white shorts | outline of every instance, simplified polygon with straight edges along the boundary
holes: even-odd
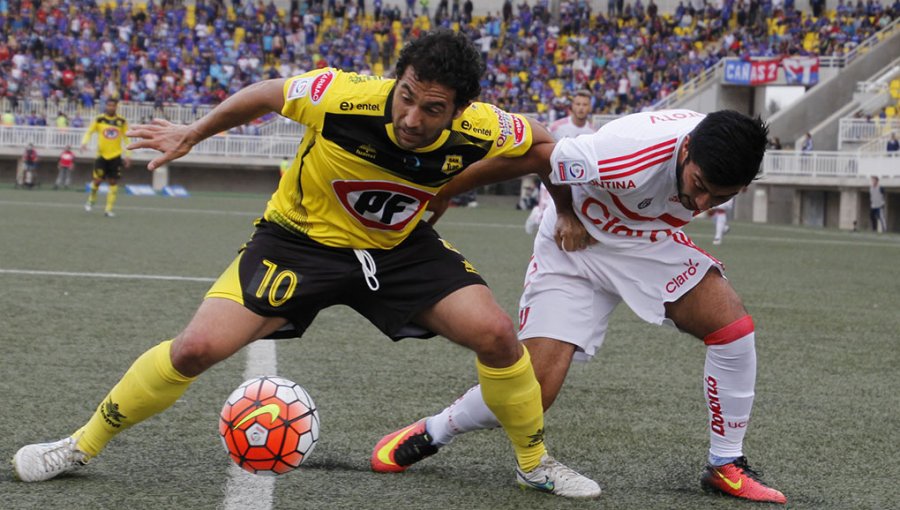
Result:
[[[694,287],[712,267],[724,274],[723,264],[695,245],[686,234],[680,231],[657,242],[617,247],[600,243],[581,251],[566,252],[559,249],[547,229],[541,228],[536,237],[533,256],[527,270],[519,311],[519,339],[546,337],[574,344],[577,348],[575,359],[584,361],[590,359],[603,342],[610,315],[622,299],[641,319],[654,324],[675,325],[665,315],[665,303],[675,301]]]

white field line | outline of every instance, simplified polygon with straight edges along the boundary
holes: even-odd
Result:
[[[228,469],[228,481],[225,488],[225,495],[222,505],[218,507],[224,510],[244,510],[250,508],[257,510],[268,510],[274,507],[274,490],[276,477],[254,475],[231,463]],[[275,340],[259,340],[246,347],[247,361],[243,375],[244,380],[263,375],[276,375],[277,363]]]
[[[214,282],[216,278],[200,277],[190,277],[170,275],[121,274],[117,273],[82,272],[60,271],[31,270],[25,269],[6,269],[0,268],[0,274],[15,274],[24,275],[78,277],[103,278],[141,280],[187,281],[192,282],[200,282],[207,283]]]
[[[265,200],[261,201],[259,211],[253,212],[204,209],[190,209],[136,206],[117,205],[115,210],[126,210],[156,212],[177,213],[186,213],[218,215],[257,217],[261,216],[265,205]],[[43,202],[33,202],[6,200],[0,200],[0,205],[31,206],[46,208],[72,208],[79,209],[83,208],[83,204]]]
[[[225,498],[221,507],[224,510],[243,510],[247,508],[258,510],[267,510],[273,507],[275,478],[250,474],[233,463],[228,467],[228,481],[225,488]],[[243,380],[262,375],[275,375],[277,371],[277,363],[275,343],[273,340],[259,340],[246,347],[247,361],[243,376]],[[55,276],[130,279],[143,280],[166,280],[177,281],[212,282],[215,278],[185,277],[177,276],[73,272],[0,269],[0,274],[21,274],[43,276]]]
[[[854,246],[900,248],[900,243],[892,236],[882,241],[876,241],[868,240],[870,236],[844,239],[800,239],[789,237],[775,237],[743,236],[731,234],[726,239],[746,241],[762,241],[775,243]],[[127,206],[118,206],[117,209],[141,211],[175,213],[185,213],[255,217],[262,217],[262,209],[257,212],[249,212],[217,210],[183,209],[155,207]],[[520,229],[524,231],[524,218],[522,224],[461,222],[445,221],[437,224],[455,227],[474,228],[489,228]],[[789,233],[798,233],[821,236],[832,235],[840,235],[833,232],[786,225],[764,225],[768,228]],[[6,205],[73,208],[81,208],[81,204],[72,204],[0,200],[0,205]],[[691,237],[700,239],[711,238],[712,235],[693,233]],[[848,234],[848,236],[858,236],[859,234]]]

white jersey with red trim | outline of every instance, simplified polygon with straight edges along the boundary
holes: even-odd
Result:
[[[684,207],[678,199],[676,169],[677,151],[684,139],[706,115],[688,110],[667,110],[632,114],[606,124],[593,134],[564,139],[558,142],[551,156],[551,162],[555,175],[554,182],[563,183],[582,180],[591,181],[572,185],[573,207],[590,234],[603,243],[625,244],[655,242],[675,233],[692,220],[696,213]],[[578,179],[586,173],[590,179]]]
[[[592,127],[589,121],[580,127],[573,122],[571,114],[552,123],[548,129],[555,140],[560,140],[564,138],[575,137],[584,134],[592,134],[596,131]]]

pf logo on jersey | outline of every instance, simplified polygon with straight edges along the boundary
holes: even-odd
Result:
[[[119,134],[119,130],[111,127],[110,127],[103,129],[103,134],[104,138],[111,140],[118,138]]]
[[[333,181],[332,186],[336,195],[346,210],[364,226],[376,229],[398,231],[405,227],[434,195],[420,189],[389,181]]]

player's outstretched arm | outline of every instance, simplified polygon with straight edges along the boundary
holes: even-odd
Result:
[[[162,119],[155,119],[149,124],[135,125],[125,134],[134,140],[126,149],[130,150],[147,148],[156,150],[163,153],[148,163],[148,170],[153,170],[188,153],[197,143],[216,134],[246,123],[270,112],[280,113],[284,105],[283,87],[285,79],[274,79],[256,83],[245,88],[231,96],[202,118],[189,125],[178,125]]]
[[[538,174],[542,179],[548,176],[550,168],[549,158],[555,142],[546,129],[541,124],[527,119],[532,127],[532,144],[528,151],[520,156],[514,157],[493,157],[475,162],[454,178],[442,188],[429,207],[437,217],[442,204],[446,204],[450,198],[465,192],[487,185],[497,183],[531,174]],[[432,217],[431,222],[437,221]]]

